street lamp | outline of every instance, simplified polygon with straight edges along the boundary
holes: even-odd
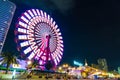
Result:
[[[29,60],[27,63],[29,65],[33,62]]]

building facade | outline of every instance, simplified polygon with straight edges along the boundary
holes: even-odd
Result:
[[[0,53],[1,53],[5,40],[10,26],[14,13],[16,8],[15,4],[7,0],[0,0]]]

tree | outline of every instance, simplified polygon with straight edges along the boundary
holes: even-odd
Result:
[[[118,72],[120,75],[120,67],[118,67]]]
[[[108,71],[108,68],[106,59],[102,58],[104,59],[98,59],[98,63],[99,67],[101,70]]]
[[[7,52],[3,53],[1,53],[1,56],[2,60],[1,58],[0,62],[2,62],[2,65],[6,64],[6,75],[8,72],[8,70],[11,64],[18,64],[19,63],[16,56],[11,53]]]

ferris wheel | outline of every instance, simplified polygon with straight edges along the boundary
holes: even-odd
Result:
[[[22,52],[20,53],[25,55],[27,59],[31,60],[34,59],[38,60],[40,65],[44,65],[48,62],[46,61],[52,61],[54,65],[54,66],[59,65],[57,64],[61,61],[63,53],[63,39],[61,35],[60,28],[59,30],[58,26],[54,20],[53,22],[53,18],[49,17],[51,16],[45,13],[47,12],[43,12],[42,10],[36,9],[32,9],[28,10],[22,14],[18,21],[17,26],[16,24],[15,34],[16,38],[15,40],[17,44],[17,49]]]

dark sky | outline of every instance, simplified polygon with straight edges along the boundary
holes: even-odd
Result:
[[[109,69],[117,69],[118,66],[120,66],[120,40],[120,1],[114,0],[9,0],[15,3],[17,7],[12,23],[10,27],[3,51],[12,51],[16,53],[17,54],[19,54],[16,49],[16,44],[14,41],[15,36],[14,35],[14,31],[15,25],[17,22],[18,17],[20,17],[22,13],[29,9],[36,8],[41,9],[45,11],[52,16],[58,25],[61,30],[64,40],[64,55],[62,61],[62,63],[67,62],[73,64],[72,61],[75,60],[79,61],[83,63],[84,63],[84,60],[87,59],[88,63],[97,63],[97,59],[100,58],[106,58],[107,61],[109,66]]]

